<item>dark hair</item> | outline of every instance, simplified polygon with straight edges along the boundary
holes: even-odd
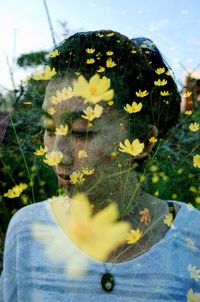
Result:
[[[107,59],[109,58],[109,51],[114,52],[110,56],[117,65],[112,68],[107,68],[99,75],[110,78],[112,87],[115,91],[114,104],[117,108],[122,109],[127,103],[131,105],[133,101],[142,102],[143,106],[141,111],[136,114],[128,114],[131,136],[141,137],[141,133],[145,134],[149,125],[153,124],[159,129],[159,137],[164,136],[171,127],[176,124],[180,110],[180,96],[178,92],[177,87],[169,68],[164,62],[160,53],[152,41],[145,38],[130,39],[122,34],[108,30],[100,30],[102,31],[83,32],[77,33],[65,40],[56,48],[60,54],[54,58],[50,58],[48,63],[51,67],[55,67],[58,76],[70,76],[77,77],[77,73],[81,73],[88,79],[98,72],[100,66],[105,67]],[[148,95],[142,98],[135,95],[139,90],[143,91],[147,89]],[[167,84],[163,86],[158,86],[154,84],[159,78],[160,81],[167,80]],[[162,96],[160,91],[169,91],[169,96]],[[92,58],[96,60],[91,64],[87,64],[86,60]],[[88,53],[85,49],[95,49],[94,53]],[[161,74],[157,74],[159,67],[164,70]]]

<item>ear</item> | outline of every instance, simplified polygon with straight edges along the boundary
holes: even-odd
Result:
[[[155,142],[150,142],[149,139],[153,137],[156,138],[157,138],[158,134],[158,130],[156,126],[154,125],[149,125],[148,128],[147,143],[146,141],[145,146],[142,152],[142,153],[135,157],[135,159],[141,159],[148,156],[151,152],[155,144]]]

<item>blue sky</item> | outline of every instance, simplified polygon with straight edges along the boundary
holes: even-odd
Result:
[[[141,36],[145,36],[152,39],[158,47],[174,71],[178,83],[183,82],[184,72],[184,68],[191,70],[197,68],[200,61],[200,20],[199,16],[200,6],[199,0],[126,0],[45,0],[47,1],[52,21],[58,43],[62,40],[62,29],[58,21],[66,21],[70,29],[74,32],[82,30],[112,29],[120,32],[131,38]],[[8,57],[11,65],[13,55],[13,51],[16,58],[19,54],[43,49],[50,50],[52,46],[52,41],[48,26],[47,19],[42,0],[8,0],[1,3],[0,16],[1,20],[0,37],[1,41],[0,46],[0,63],[1,67],[0,80],[0,84],[8,88],[12,87],[6,63],[6,56]],[[25,77],[25,72],[14,67],[14,77],[17,84]]]

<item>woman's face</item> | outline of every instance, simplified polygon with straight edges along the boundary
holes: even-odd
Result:
[[[93,127],[87,127],[88,121],[81,117],[85,108],[89,106],[95,107],[89,103],[85,104],[81,98],[73,97],[70,99],[62,101],[55,106],[56,112],[50,117],[44,117],[44,126],[45,130],[44,137],[44,145],[48,148],[48,152],[59,151],[63,152],[63,159],[58,165],[53,168],[58,178],[59,184],[63,186],[67,192],[73,191],[73,186],[70,181],[70,175],[74,172],[79,171],[83,168],[94,169],[94,173],[88,176],[84,176],[85,180],[82,189],[85,187],[89,189],[93,186],[99,190],[99,186],[95,185],[102,179],[105,183],[105,174],[103,178],[102,170],[108,177],[107,184],[111,175],[118,172],[120,165],[117,163],[118,159],[113,152],[118,152],[119,142],[123,140],[127,137],[126,122],[124,116],[118,110],[113,108],[106,103],[100,102],[104,109],[103,114],[98,118],[92,121]],[[44,112],[53,106],[50,101],[51,97],[56,95],[57,90],[60,91],[65,87],[72,86],[73,79],[66,78],[62,80],[58,79],[51,80],[47,87],[43,106]],[[69,129],[68,134],[64,136],[56,135],[54,130],[61,125],[68,125]],[[87,157],[81,157],[80,153],[83,149],[86,153]]]

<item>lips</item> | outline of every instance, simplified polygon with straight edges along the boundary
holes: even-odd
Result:
[[[70,176],[65,174],[57,174],[58,181],[59,185],[63,186],[67,186],[71,185],[70,178]]]

